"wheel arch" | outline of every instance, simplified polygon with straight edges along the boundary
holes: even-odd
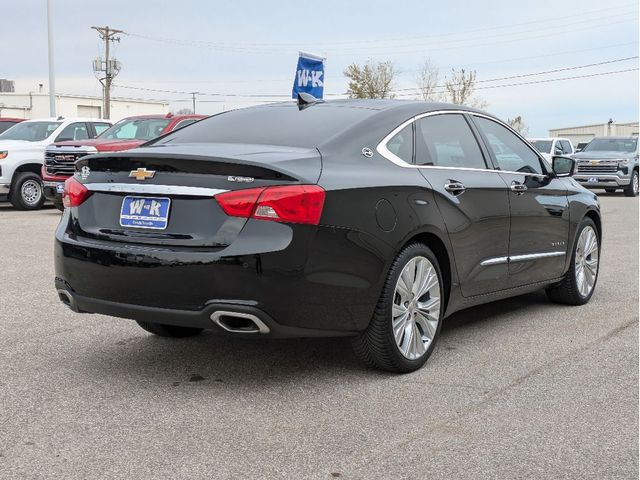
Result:
[[[14,177],[16,173],[29,172],[34,173],[41,177],[42,168],[42,164],[38,163],[26,163],[17,167],[14,171]]]
[[[445,298],[444,306],[446,311],[450,296],[452,284],[454,280],[454,268],[453,260],[446,242],[436,233],[428,231],[415,233],[406,239],[396,254],[410,244],[415,243],[422,243],[432,250],[438,261],[443,278]]]
[[[585,212],[584,218],[590,218],[594,223],[596,227],[599,241],[601,248],[602,240],[602,228],[601,219],[599,213],[594,210],[590,209]]]

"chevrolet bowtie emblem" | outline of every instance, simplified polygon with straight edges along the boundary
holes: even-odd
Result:
[[[130,179],[132,177],[140,181],[145,180],[149,178],[153,178],[156,172],[152,170],[148,170],[145,168],[139,168],[131,171],[129,175]]]
[[[598,164],[598,160],[591,160],[591,164],[594,165]]]

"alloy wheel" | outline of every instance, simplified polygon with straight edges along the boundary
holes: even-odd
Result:
[[[598,271],[599,259],[598,238],[596,233],[591,226],[586,226],[581,233],[576,246],[575,263],[575,270],[576,282],[579,292],[582,297],[586,297],[591,293],[596,281]]]
[[[396,285],[392,310],[392,323],[393,333],[397,347],[403,356],[411,360],[417,359],[426,353],[436,334],[440,317],[440,284],[437,272],[433,264],[426,257],[418,256],[410,260],[401,272]]]

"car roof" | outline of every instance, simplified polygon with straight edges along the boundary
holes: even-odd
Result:
[[[636,139],[639,137],[637,136],[600,136],[596,137],[593,137],[592,140],[596,139],[600,139],[619,140],[625,140]]]
[[[8,117],[0,117],[0,122],[21,122],[26,120],[24,118]]]
[[[146,115],[139,115],[124,117],[120,121],[124,120],[135,119],[158,119],[179,120],[187,118],[205,118],[209,115],[195,114],[179,114],[175,115],[163,114],[148,114]]]
[[[43,118],[29,119],[24,121],[27,122],[85,122],[91,122],[114,123],[109,120],[103,119],[90,118],[78,117],[47,117]]]

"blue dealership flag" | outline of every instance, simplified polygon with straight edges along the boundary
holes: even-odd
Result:
[[[325,57],[303,52],[299,52],[299,56],[292,93],[292,98],[297,98],[298,93],[308,93],[319,99],[323,99],[324,77],[324,65]]]

